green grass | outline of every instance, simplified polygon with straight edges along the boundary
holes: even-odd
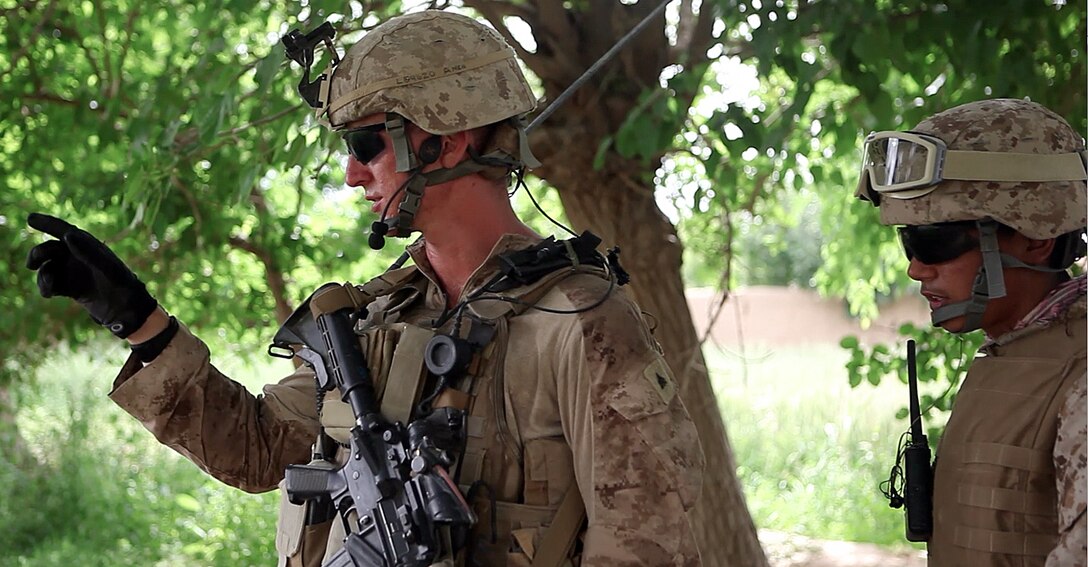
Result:
[[[0,565],[27,566],[81,565],[96,566],[137,565],[189,566],[224,565],[275,565],[274,538],[278,494],[251,495],[222,485],[155,440],[142,426],[107,399],[108,390],[125,353],[112,343],[98,352],[60,353],[39,369],[35,387],[19,389],[17,421],[36,462],[18,467],[0,457]]]
[[[738,471],[756,526],[816,538],[866,542],[894,546],[904,545],[902,510],[891,509],[877,487],[888,476],[900,435],[907,424],[895,421],[895,411],[907,403],[907,387],[896,380],[886,380],[878,387],[850,388],[843,367],[847,354],[837,346],[820,346],[781,348],[748,346],[744,355],[709,346],[704,351],[738,465]]]
[[[273,564],[277,494],[251,495],[222,485],[170,450],[158,444],[142,426],[110,402],[106,395],[126,352],[112,341],[76,353],[60,352],[38,370],[34,386],[17,390],[18,424],[34,455],[33,465],[15,466],[0,455],[0,565],[26,566],[203,565],[245,566]],[[906,387],[894,380],[877,387],[849,388],[842,366],[846,355],[837,346],[786,349],[748,348],[747,359],[709,347],[706,355],[752,513],[758,527],[816,537],[902,546],[902,512],[889,509],[876,486],[886,477],[903,424],[895,423],[894,412],[906,402]],[[290,371],[280,360],[249,366],[226,353],[214,358],[227,361],[224,370],[254,391]]]

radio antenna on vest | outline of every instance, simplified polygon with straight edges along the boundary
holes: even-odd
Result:
[[[550,104],[537,116],[529,124],[525,129],[527,133],[531,131],[552,114],[603,66],[607,63],[628,43],[643,30],[644,30],[655,17],[660,14],[671,0],[664,0],[655,9],[618,41],[577,79],[572,83]]]

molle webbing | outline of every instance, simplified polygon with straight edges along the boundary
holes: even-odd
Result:
[[[1009,468],[1033,472],[1045,472],[1049,470],[1052,457],[1048,452],[1035,449],[996,443],[965,443],[963,451],[963,463],[982,463],[993,464]]]
[[[958,487],[957,496],[957,501],[962,504],[975,507],[1032,515],[1044,515],[1051,514],[1057,507],[1057,502],[1054,494],[1035,493],[1009,489],[964,484]]]
[[[1056,534],[1025,534],[1004,532],[960,526],[955,526],[954,544],[965,549],[989,553],[1022,556],[1033,556],[1040,557],[1045,556],[1054,548],[1058,539]]]

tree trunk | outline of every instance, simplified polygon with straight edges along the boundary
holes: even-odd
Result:
[[[638,170],[640,166],[610,161],[610,171],[592,171],[592,152],[579,151],[574,140],[566,140],[562,159],[550,159],[538,172],[559,189],[566,213],[576,228],[588,228],[603,239],[606,246],[620,245],[620,261],[632,278],[629,291],[642,308],[656,320],[655,335],[665,350],[668,362],[677,374],[683,400],[699,432],[706,461],[701,499],[691,515],[704,566],[740,565],[751,566],[767,565],[736,474],[736,465],[700,348],[698,337],[687,305],[680,273],[682,246],[672,225],[656,206],[652,187],[633,180],[624,173]]]
[[[518,3],[487,0],[465,0],[465,4],[479,10],[508,41],[540,80],[551,102],[646,16],[655,13],[655,21],[623,47],[616,59],[606,64],[531,134],[533,150],[545,165],[533,171],[558,189],[567,214],[576,227],[592,229],[609,246],[621,246],[621,261],[632,277],[631,293],[640,306],[658,320],[655,332],[680,383],[681,395],[699,431],[706,461],[702,497],[691,517],[704,565],[717,567],[730,565],[765,566],[766,561],[736,476],[734,460],[709,379],[685,296],[680,272],[682,248],[673,226],[655,205],[652,180],[662,156],[626,160],[609,146],[601,157],[601,170],[592,167],[603,140],[609,140],[632,113],[641,112],[639,101],[643,94],[658,88],[662,69],[675,64],[692,71],[707,61],[707,51],[714,39],[714,10],[705,1],[697,14],[691,1],[680,2],[676,44],[670,45],[665,34],[665,20],[658,1],[627,4],[610,0],[594,0],[577,7],[552,0]],[[510,15],[529,23],[537,46],[531,50],[520,44],[505,24]],[[680,108],[687,108],[697,93],[697,82],[691,82],[686,91],[658,91],[674,100]],[[664,123],[661,128],[674,128],[680,125]]]

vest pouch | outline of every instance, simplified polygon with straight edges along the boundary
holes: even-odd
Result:
[[[470,564],[474,561],[480,565],[516,567],[530,567],[538,545],[549,524],[555,516],[557,507],[524,505],[498,501],[494,503],[494,509],[485,499],[481,499],[477,508],[480,520],[475,529],[475,548],[472,552]],[[495,513],[495,542],[491,541],[491,513]]]
[[[528,441],[524,449],[524,484],[523,495],[525,504],[539,506],[558,506],[573,480],[573,461],[570,448],[562,438],[556,439],[539,439]]]
[[[305,526],[307,505],[293,505],[288,499],[283,480],[279,486],[281,494],[280,508],[275,543],[280,567],[320,567],[324,558],[330,528],[336,518],[315,525]]]

